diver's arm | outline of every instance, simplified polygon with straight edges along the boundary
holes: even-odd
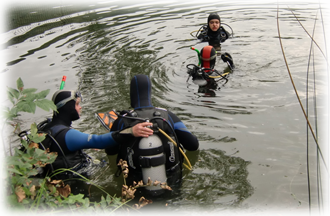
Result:
[[[177,137],[179,141],[183,146],[186,150],[193,151],[197,150],[199,146],[199,142],[196,136],[191,133],[184,124],[176,115],[169,111],[169,119],[175,131]]]
[[[130,128],[123,129],[123,125],[120,125],[118,119],[117,119],[111,129],[112,136],[115,141],[120,144],[128,143],[132,143],[136,137],[148,137],[148,136],[153,134],[153,130],[152,130],[146,126],[152,126],[152,123],[145,122],[141,123],[138,124]],[[105,151],[107,155],[113,155],[118,154],[119,150],[119,145],[117,146],[109,146],[105,148]]]
[[[153,131],[146,126],[152,126],[152,123],[145,122],[136,125],[131,129],[131,133],[125,134],[127,133],[122,133],[118,131],[115,131],[100,135],[89,134],[83,133],[75,129],[71,129],[66,133],[65,138],[65,142],[69,150],[73,152],[78,150],[92,148],[102,149],[109,148],[116,148],[119,144],[124,142],[131,137],[128,136],[132,135],[136,137],[147,137],[153,134]]]
[[[116,119],[111,128],[111,131],[120,131],[120,134],[129,134],[134,136],[135,137],[147,137],[153,134],[153,130],[150,129],[149,126],[152,126],[152,123],[146,122],[139,123],[129,128],[125,128],[125,126],[123,122],[122,123],[122,118],[117,118],[119,119]]]
[[[102,135],[86,134],[74,129],[71,129],[66,133],[65,138],[65,142],[67,146],[68,149],[73,152],[78,150],[92,148],[103,149],[109,147],[115,147],[119,145],[115,140],[113,137],[113,132],[107,133]]]
[[[148,122],[144,122],[142,123],[137,124],[133,127],[132,128],[132,135],[136,137],[147,137],[153,134],[153,130],[148,127],[153,125],[153,124]]]

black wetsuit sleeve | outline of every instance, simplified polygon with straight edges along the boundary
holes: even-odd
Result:
[[[176,134],[179,141],[183,146],[186,150],[193,151],[197,150],[199,146],[199,142],[196,136],[191,133],[180,119],[173,113],[169,111],[168,113],[169,115],[169,120],[171,124],[174,129]]]
[[[105,151],[107,155],[117,155],[120,149],[120,145],[124,144],[125,143],[129,143],[133,142],[135,138],[133,135],[127,134],[120,134],[119,132],[123,129],[124,125],[120,116],[118,119],[116,119],[111,128],[112,136],[113,138],[119,145],[115,146],[111,146],[107,148],[105,148]]]

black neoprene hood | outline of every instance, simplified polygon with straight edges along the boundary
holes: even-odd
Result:
[[[130,91],[131,107],[135,109],[153,107],[151,100],[151,82],[148,76],[146,75],[137,75],[132,78],[130,86]]]
[[[220,16],[216,13],[211,13],[208,17],[207,23],[211,22],[209,21],[213,19],[218,19],[220,23],[221,21]]]

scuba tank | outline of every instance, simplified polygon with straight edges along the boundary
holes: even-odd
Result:
[[[216,61],[216,51],[214,47],[209,45],[202,48],[200,53],[200,57],[202,61],[201,62],[201,67],[206,68],[214,69],[214,68]],[[210,70],[206,70],[205,72],[210,72]]]
[[[167,110],[164,109],[151,107],[129,111],[123,111],[118,114],[117,122],[122,122],[119,126],[115,123],[111,129],[115,131],[122,127],[122,135],[126,129],[132,127],[138,123],[149,121],[153,123],[152,129],[154,130],[154,134],[148,137],[141,137],[135,138],[132,141],[123,143],[118,150],[117,163],[121,160],[119,159],[126,160],[129,167],[129,174],[126,180],[127,185],[133,184],[142,180],[144,185],[148,185],[148,179],[154,182],[157,180],[162,183],[167,183],[168,187],[179,184],[182,178],[182,166],[183,158],[179,151],[180,146],[177,146],[170,142],[167,137],[158,130],[158,128],[162,130],[178,144],[178,140],[173,129],[167,120],[169,118]],[[166,193],[166,189],[162,189],[160,185],[156,186],[149,186],[151,185],[141,188],[147,195],[156,196]],[[104,118],[97,118],[101,121]],[[119,176],[119,171],[116,176]]]
[[[139,143],[139,149],[141,153],[139,159],[140,164],[142,171],[142,175],[144,184],[148,184],[148,178],[150,178],[152,182],[156,181],[165,182],[167,181],[165,163],[166,160],[161,139],[156,135],[154,134],[146,138],[142,138]],[[158,187],[154,186],[147,186],[145,189],[154,195],[159,195],[165,192],[164,190]]]

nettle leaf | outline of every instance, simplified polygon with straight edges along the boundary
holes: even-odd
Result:
[[[30,134],[28,134],[28,138],[32,141],[36,143],[38,143],[42,142],[45,138],[46,135],[41,133],[38,133],[38,129],[36,123],[33,123],[32,125],[31,123]]]
[[[39,149],[35,149],[34,155],[36,155],[34,156],[41,160],[47,159],[47,153],[43,150]]]
[[[47,155],[47,160],[43,161],[46,163],[50,163],[49,164],[53,163],[56,159],[57,158],[57,154],[56,154],[53,152],[49,153]]]
[[[19,164],[19,168],[27,170],[31,170],[33,167],[34,162],[33,161],[34,159],[33,158],[27,163],[28,162],[24,163],[23,162],[20,166]]]
[[[27,172],[27,176],[34,176],[38,174],[38,171],[35,169],[31,169]]]
[[[22,188],[27,196],[30,196],[31,194],[31,192],[30,192],[28,187],[22,187]]]
[[[10,112],[11,111],[4,111],[6,110],[2,111],[1,116],[6,119],[12,120],[15,116],[12,116]]]
[[[25,149],[26,148],[28,147],[28,144],[26,140],[22,139],[20,139],[21,143]],[[17,149],[18,151],[23,152],[21,150]],[[15,150],[16,150],[16,149],[15,148]]]
[[[18,185],[19,180],[21,177],[21,175],[11,175],[10,180],[9,178],[11,186],[13,189],[15,185]],[[7,173],[10,174],[10,172]]]
[[[18,99],[20,94],[18,90],[13,88],[7,87],[8,90],[7,91],[8,96],[11,96],[13,98],[14,96],[14,98]]]
[[[89,207],[90,203],[89,197],[88,199],[87,197],[83,200],[85,201],[81,203],[84,205],[82,206],[86,208]]]
[[[35,101],[35,104],[40,108],[46,111],[53,110],[57,111],[56,105],[55,105],[53,101],[46,99],[43,99]]]
[[[109,194],[108,193],[106,197],[106,201],[109,205],[112,201],[112,200]]]
[[[33,137],[29,137],[31,140],[32,141],[36,143],[40,143],[41,142],[45,139],[45,135],[43,134],[39,134],[35,135],[31,136]]]
[[[101,206],[103,209],[106,208],[107,204],[106,200],[103,195],[102,197],[101,195],[101,201],[100,202]]]
[[[28,163],[31,167],[32,169],[32,165],[36,164],[38,162],[38,158],[34,157],[33,156],[33,155],[27,158],[30,160],[27,161],[27,165]],[[25,166],[22,166],[22,168],[28,168],[26,164]],[[29,168],[28,171],[30,171]]]
[[[30,161],[31,159],[30,160],[32,153],[29,151],[34,149],[27,148],[26,150],[26,154],[22,154],[21,156],[21,160],[24,161]]]
[[[31,113],[35,113],[36,107],[35,103],[31,101],[30,102],[26,101],[19,101],[16,106],[18,111]]]
[[[75,195],[72,194],[68,197],[71,198],[77,202],[82,203],[84,200],[84,195],[83,194],[79,194]]]
[[[33,93],[37,91],[37,89],[35,88],[28,88],[23,90],[22,90],[21,94],[24,94],[22,95]]]
[[[14,115],[16,118],[18,111],[17,107],[13,107],[10,111],[13,117]]]
[[[35,151],[35,148],[32,148],[28,147],[25,151],[26,154],[32,157]]]
[[[15,162],[19,161],[20,157],[16,156],[9,156],[4,158],[7,164],[10,164],[17,165],[13,163],[17,163]],[[20,165],[19,163],[18,165]]]
[[[14,105],[15,103],[14,99],[14,95],[12,94],[8,91],[7,92],[7,96],[11,103]]]
[[[114,197],[113,199],[113,203],[116,205],[121,205],[122,203],[121,202],[121,198],[119,197]]]
[[[18,203],[16,194],[15,193],[11,195],[6,197],[6,198],[8,202],[12,207],[14,210],[14,208],[17,209],[17,208],[21,209],[24,207],[20,204],[22,203]]]
[[[21,100],[27,102],[31,102],[35,100],[37,96],[36,94],[29,92],[31,93],[26,94],[19,98],[19,100]]]
[[[7,168],[7,171],[21,175],[22,175],[24,174],[19,171],[19,170],[11,168]]]
[[[50,90],[48,89],[46,90],[44,90],[36,94],[36,99],[43,99],[44,98],[49,94]]]
[[[22,199],[22,204],[25,205],[31,205],[32,200],[28,199],[24,199],[23,201]]]
[[[8,166],[12,165],[16,165],[20,166],[24,163],[20,160],[19,160],[20,158],[16,156],[11,156],[7,157],[7,164]]]
[[[30,128],[31,134],[37,134],[38,130],[36,123],[32,123]]]
[[[17,89],[20,91],[22,91],[24,87],[24,84],[21,78],[19,77],[16,82],[17,86]]]

